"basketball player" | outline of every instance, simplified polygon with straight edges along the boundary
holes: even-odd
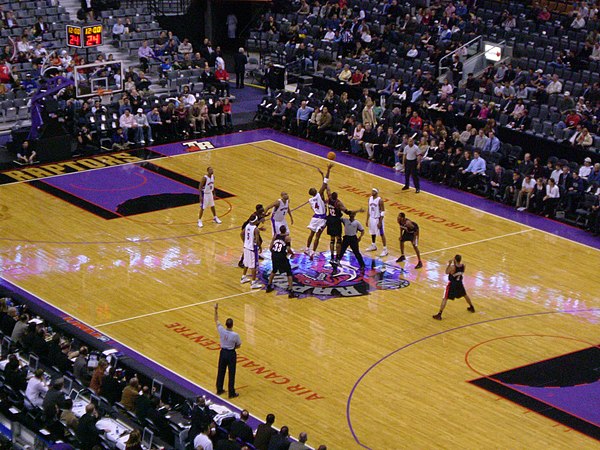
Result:
[[[338,264],[336,255],[337,253],[339,256],[342,245],[342,217],[343,213],[349,214],[353,211],[347,209],[338,197],[338,193],[336,192],[331,193],[329,186],[327,184],[327,200],[326,204],[327,212],[326,221],[327,229],[327,233],[330,237],[330,244],[331,264]],[[353,212],[355,213],[364,211],[361,207],[361,209]]]
[[[401,231],[400,242],[401,256],[395,262],[402,262],[406,260],[404,252],[404,246],[405,242],[411,242],[419,261],[415,267],[417,269],[422,268],[422,263],[418,247],[419,233],[419,228],[416,223],[406,218],[405,213],[400,212],[397,219]]]
[[[200,190],[200,209],[198,217],[198,227],[203,227],[202,219],[203,213],[206,208],[210,207],[213,214],[213,221],[218,224],[222,223],[216,214],[214,202],[214,172],[210,165],[207,169],[207,173],[200,182],[199,192]]]
[[[466,292],[463,284],[463,280],[465,268],[465,264],[461,264],[461,255],[456,255],[453,260],[449,260],[445,272],[448,276],[448,283],[446,287],[443,299],[438,314],[431,316],[437,320],[442,320],[442,313],[447,303],[448,299],[452,300],[459,298],[464,297],[468,304],[467,310],[473,313],[475,310],[470,298]]]
[[[266,216],[268,216],[262,204],[257,204],[255,207],[255,211],[243,224],[241,228],[242,242],[244,241],[244,232],[245,228],[248,224],[253,216],[257,216],[259,220],[258,225],[264,222]],[[244,256],[243,252],[238,263],[238,267],[244,268],[244,262],[243,264]],[[259,252],[259,259],[261,259],[260,252],[262,248],[262,237],[259,236],[260,238],[258,242]],[[264,231],[264,228],[259,226],[259,231]]]
[[[241,278],[241,283],[243,284],[251,281],[251,289],[259,289],[264,286],[256,279],[257,270],[259,262],[258,258],[259,248],[258,243],[260,239],[260,232],[258,226],[260,220],[258,216],[253,215],[244,229],[241,235],[244,242],[244,267],[243,274]],[[246,276],[249,269],[250,271],[250,277]]]
[[[269,277],[266,292],[268,293],[274,290],[274,288],[272,284],[275,274],[286,274],[288,279],[288,297],[292,298],[296,297],[293,291],[293,276],[288,256],[293,256],[293,252],[291,249],[291,239],[287,228],[283,225],[281,225],[277,234],[273,238],[270,247],[272,258],[272,271]]]
[[[322,186],[318,192],[315,187],[309,188],[309,194],[311,197],[309,201],[314,213],[308,227],[310,231],[308,238],[306,251],[312,259],[316,250],[317,249],[320,237],[326,225],[326,207],[323,199],[323,195],[327,187],[330,172],[333,165],[331,162],[327,167],[327,172],[325,175],[319,168],[318,170],[323,178]],[[315,239],[313,248],[311,250],[311,245],[313,238]]]
[[[382,257],[387,256],[388,252],[386,244],[386,238],[384,232],[384,223],[385,209],[383,199],[378,194],[378,189],[373,188],[371,197],[369,197],[369,204],[367,212],[367,221],[372,243],[365,251],[373,251],[377,250],[376,241],[376,237],[379,233],[383,246],[383,250],[380,255]]]
[[[289,195],[285,192],[281,192],[281,198],[275,201],[271,204],[266,207],[266,213],[273,209],[271,216],[272,232],[274,236],[278,234],[281,226],[285,226],[286,230],[290,230],[286,219],[286,215],[289,215],[292,226],[294,222],[292,215],[289,203]]]

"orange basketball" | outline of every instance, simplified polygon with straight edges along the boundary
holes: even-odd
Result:
[[[332,161],[336,159],[336,153],[332,151],[331,151],[327,154],[327,158]]]

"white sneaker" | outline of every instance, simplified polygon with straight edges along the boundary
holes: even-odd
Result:
[[[214,222],[218,224],[221,224],[222,222],[216,215],[213,219]]]
[[[394,167],[395,171],[400,171],[401,168],[400,163],[396,163]]]
[[[380,257],[384,257],[388,255],[388,252],[387,247],[384,247],[382,253],[381,251]]]
[[[251,289],[260,289],[265,286],[263,284],[256,280],[251,283]]]
[[[527,208],[523,207],[518,207],[520,208],[516,208],[518,209],[516,210],[521,212],[525,210]]]
[[[145,140],[141,140],[140,143],[141,145],[145,145],[146,141],[145,143]]]
[[[246,283],[251,281],[251,278],[247,276],[242,276],[240,282],[242,284]]]
[[[377,249],[377,248],[376,244],[372,243],[369,247],[366,248],[366,251],[376,251]]]
[[[202,219],[201,221],[199,218],[198,223],[198,227],[201,227],[199,228],[203,227]]]

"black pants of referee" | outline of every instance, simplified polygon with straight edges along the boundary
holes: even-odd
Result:
[[[216,386],[218,392],[224,392],[223,388],[226,370],[229,369],[228,391],[229,395],[233,395],[235,392],[235,385],[236,363],[237,355],[235,350],[221,349],[219,357],[217,381]]]
[[[338,260],[341,260],[347,249],[350,247],[356,258],[361,268],[365,268],[365,264],[362,256],[359,250],[359,244],[357,236],[349,236],[345,235],[347,236],[343,236],[341,248],[340,252],[338,256]]]
[[[407,159],[404,167],[405,173],[405,186],[408,187],[410,186],[410,180],[411,174],[413,179],[415,189],[420,191],[420,185],[419,176],[417,168],[417,160],[409,160]]]

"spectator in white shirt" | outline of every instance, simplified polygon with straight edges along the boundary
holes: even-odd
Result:
[[[192,45],[186,37],[179,45],[178,48],[178,53],[184,55],[188,53],[193,53],[193,49]]]
[[[336,37],[335,32],[334,30],[330,29],[328,29],[323,38],[324,41],[332,42],[335,38]]]
[[[125,33],[125,28],[122,22],[122,18],[118,18],[116,23],[113,25],[112,30],[112,35],[113,39],[117,41],[120,40],[121,35]]]
[[[199,434],[194,438],[193,445],[195,450],[213,450],[213,445],[211,440],[208,435],[209,432],[208,429],[209,426],[207,424],[203,424],[203,428],[200,434]]]
[[[124,133],[127,137],[128,141],[132,142],[135,140],[136,134],[137,123],[134,116],[131,113],[129,109],[126,109],[124,113],[120,116],[119,121],[119,126],[123,129]]]
[[[143,144],[147,143],[145,137],[149,143],[153,142],[152,134],[147,117],[144,113],[143,108],[138,108],[137,113],[135,116],[135,120],[137,124],[136,131],[136,142]]]
[[[35,372],[33,377],[29,379],[26,390],[25,395],[28,400],[36,407],[42,408],[43,400],[48,390],[47,386],[43,380],[43,375],[44,373],[42,369],[37,369]]]
[[[580,177],[585,180],[587,181],[588,178],[592,171],[592,169],[591,162],[592,162],[591,158],[587,157],[586,157],[584,161],[584,165],[580,167],[578,172]]]
[[[529,208],[530,195],[534,188],[535,188],[536,182],[530,175],[526,175],[522,182],[521,190],[519,192],[517,200],[516,207],[518,211],[523,211]],[[525,206],[523,206],[523,202],[525,199]]]
[[[550,178],[546,187],[546,195],[543,199],[544,209],[544,213],[545,217],[550,217],[554,215],[555,210],[560,198],[560,191],[553,178]]]
[[[546,87],[546,91],[548,95],[561,93],[562,89],[562,84],[559,79],[558,74],[553,74],[552,79],[548,85]]]
[[[585,25],[585,20],[582,16],[581,14],[577,14],[577,15],[571,24],[571,28],[574,29],[580,29],[584,27]]]

